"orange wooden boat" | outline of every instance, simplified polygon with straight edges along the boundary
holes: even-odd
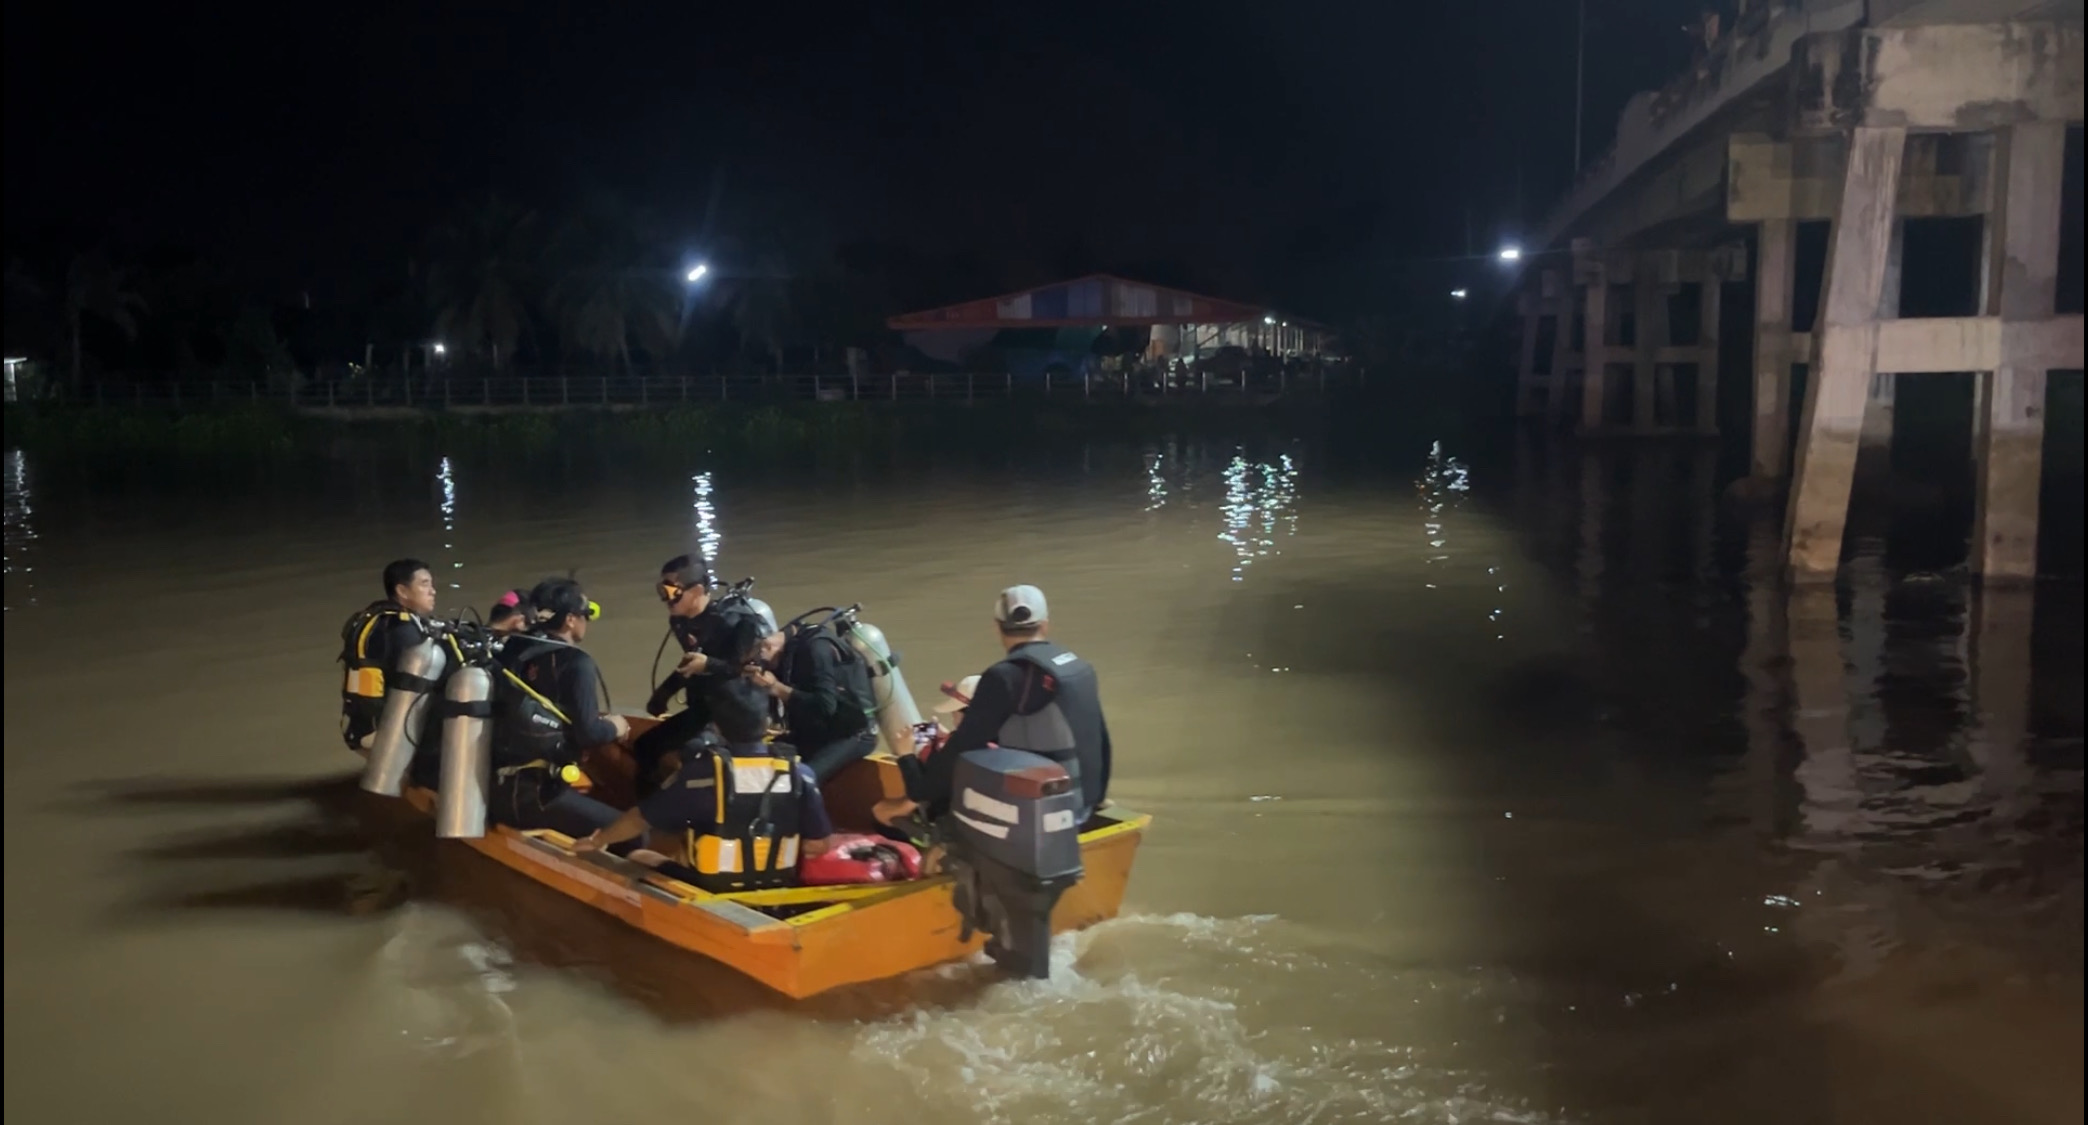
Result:
[[[639,865],[599,853],[577,854],[563,833],[490,826],[485,837],[458,841],[547,886],[667,942],[724,964],[785,995],[802,999],[842,986],[878,980],[967,957],[985,945],[983,934],[964,940],[948,876],[898,883],[776,889],[712,894]],[[1117,916],[1148,816],[1113,807],[1097,813],[1079,834],[1085,876],[1060,898],[1051,916],[1053,933],[1077,930]],[[829,811],[839,831],[870,831],[875,801],[904,794],[896,760],[880,753],[849,767],[823,788]],[[595,797],[628,808],[632,765],[620,747],[589,754],[584,766],[596,782]],[[432,818],[436,794],[409,786],[403,799]],[[635,736],[654,720],[629,716]]]

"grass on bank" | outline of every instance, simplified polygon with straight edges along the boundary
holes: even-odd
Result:
[[[680,405],[650,410],[592,410],[491,414],[426,412],[370,418],[320,416],[261,406],[179,412],[149,409],[11,404],[4,413],[6,446],[49,456],[173,455],[183,457],[263,457],[328,446],[344,437],[449,449],[538,450],[559,447],[606,446],[644,452],[684,451],[692,447],[788,451],[801,450],[859,451],[912,441],[947,444],[1146,434],[1185,426],[1242,430],[1288,429],[1327,414],[1327,407],[1290,404],[1261,408],[1200,405],[1060,405],[1007,402],[972,406],[933,404]]]

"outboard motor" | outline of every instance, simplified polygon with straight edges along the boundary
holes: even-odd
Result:
[[[472,663],[453,672],[446,686],[441,739],[441,771],[436,814],[436,834],[442,838],[476,838],[484,836],[491,777],[492,674],[484,667]]]
[[[897,655],[893,653],[882,631],[875,626],[859,621],[851,610],[836,616],[834,625],[847,644],[865,660],[870,674],[873,699],[877,706],[877,719],[883,751],[895,755],[909,754],[913,749],[913,729],[922,722],[918,708],[908,689]]]
[[[431,635],[398,656],[397,667],[386,676],[387,694],[361,783],[364,790],[386,796],[401,796],[404,781],[412,763],[418,740],[423,737],[426,698],[441,679],[447,663],[447,654]]]
[[[969,753],[956,762],[950,816],[937,828],[947,848],[943,869],[954,878],[953,900],[962,920],[962,940],[981,930],[990,936],[985,950],[1004,970],[1019,976],[1045,980],[1050,974],[1051,914],[1061,895],[1079,881],[1084,873],[1078,840],[1080,789],[1062,766],[1036,754],[996,747]]]

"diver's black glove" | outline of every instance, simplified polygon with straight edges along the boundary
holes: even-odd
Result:
[[[665,716],[674,693],[682,686],[678,679],[671,676],[657,687],[647,702],[645,710],[648,715],[657,718]]]

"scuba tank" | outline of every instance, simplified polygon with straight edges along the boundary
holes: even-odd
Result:
[[[753,597],[751,592],[756,581],[751,575],[730,586],[715,599],[713,604],[721,608],[737,605],[743,606],[757,616],[763,623],[767,631],[774,632],[779,628],[778,620],[771,606],[761,599]]]
[[[746,606],[760,618],[769,632],[774,633],[779,627],[777,618],[771,606],[763,600],[751,597],[747,597],[743,599]]]
[[[364,790],[386,796],[399,796],[422,732],[423,702],[443,676],[448,656],[433,637],[429,636],[397,656],[395,669],[387,678],[387,693],[377,731],[372,739],[368,763],[360,784]]]
[[[475,663],[459,668],[449,679],[445,693],[441,739],[441,774],[436,811],[436,835],[441,838],[478,838],[485,834],[487,799],[491,781],[492,675],[485,667]]]
[[[913,730],[922,720],[899,666],[899,658],[890,648],[881,630],[857,619],[858,606],[835,615],[833,625],[845,642],[864,659],[869,671],[881,746],[886,753],[900,757],[911,752],[913,745]]]

